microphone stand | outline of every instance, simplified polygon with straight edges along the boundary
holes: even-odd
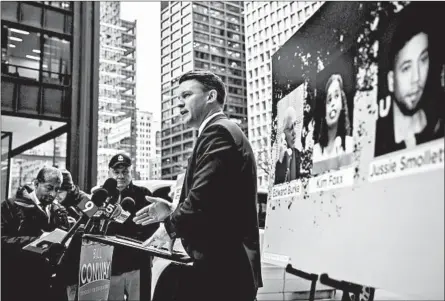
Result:
[[[82,215],[77,221],[74,226],[70,229],[62,240],[61,243],[64,249],[62,253],[58,259],[57,262],[53,267],[53,271],[51,279],[51,285],[50,285],[52,292],[55,296],[55,300],[59,298],[61,293],[62,294],[67,292],[61,288],[64,288],[63,281],[62,276],[61,276],[63,269],[62,263],[69,247],[66,246],[69,239],[72,238],[77,231],[84,220],[86,215]],[[60,292],[58,291],[60,288]]]

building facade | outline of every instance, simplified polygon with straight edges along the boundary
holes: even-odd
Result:
[[[150,159],[149,163],[150,165],[150,179],[155,180],[160,180],[161,178],[161,132],[162,131],[158,130],[155,133],[155,141],[154,146],[155,144],[155,150],[154,154]],[[156,126],[159,127],[159,125]]]
[[[135,169],[137,175],[135,179],[140,180],[151,180],[151,170],[150,161],[154,156],[156,152],[155,142],[155,138],[156,132],[155,133],[156,124],[153,118],[153,114],[154,113],[140,110],[136,110],[136,160],[138,163]]]
[[[83,189],[90,189],[96,176],[97,138],[96,123],[97,119],[98,72],[99,4],[91,2],[14,2],[1,3],[2,42],[1,83],[2,161],[2,199],[15,194],[17,186],[30,182],[43,165],[66,167],[71,171],[74,181]]]
[[[136,22],[120,20],[120,2],[111,2],[100,2],[100,56],[99,89],[98,156],[97,171],[97,184],[103,183],[108,177],[108,163],[112,156],[119,152],[123,152],[129,155],[133,162],[131,171],[133,178],[137,178],[136,168],[137,164],[136,129],[136,32]]]
[[[198,2],[161,2],[161,87],[162,91],[161,120],[162,179],[175,179],[177,175],[184,172],[198,132],[193,129],[185,127],[182,122],[177,98],[175,94],[178,84],[177,80],[180,75],[191,70],[209,70],[219,75],[226,85],[227,89],[226,105],[224,109],[225,113],[243,129],[247,136],[247,118],[246,95],[245,66],[244,27],[243,3],[235,1],[226,2],[214,1],[202,1]]]
[[[284,2],[273,1],[271,2],[244,2],[245,16],[247,91],[247,102],[249,138],[257,159],[258,171],[258,187],[266,189],[268,184],[268,172],[270,165],[270,137],[272,122],[272,74],[271,57],[316,11],[324,2],[302,2],[298,1]]]

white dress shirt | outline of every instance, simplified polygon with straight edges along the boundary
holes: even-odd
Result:
[[[35,193],[35,191],[32,191],[30,194],[30,196],[34,203],[36,203],[37,207],[48,216],[48,222],[50,218],[50,204],[45,207],[46,211],[43,210],[41,202],[38,199]]]
[[[210,120],[214,117],[218,115],[223,115],[224,113],[220,111],[220,112],[215,113],[209,116],[203,121],[199,127],[198,132],[198,137],[200,136],[203,130]]]

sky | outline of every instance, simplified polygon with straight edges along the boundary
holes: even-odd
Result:
[[[131,2],[121,1],[121,19],[137,21],[136,36],[136,106],[141,110],[153,112],[155,120],[161,120],[161,77],[160,54],[160,2]]]

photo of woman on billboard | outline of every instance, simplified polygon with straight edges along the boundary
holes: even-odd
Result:
[[[319,134],[313,149],[313,172],[320,173],[332,169],[337,169],[349,163],[342,160],[342,156],[346,154],[351,154],[353,150],[353,140],[351,134],[351,129],[349,113],[346,95],[344,89],[343,79],[341,75],[336,73],[331,75],[327,81],[325,88],[324,106],[320,107],[322,113]],[[330,160],[336,158],[336,160]]]

